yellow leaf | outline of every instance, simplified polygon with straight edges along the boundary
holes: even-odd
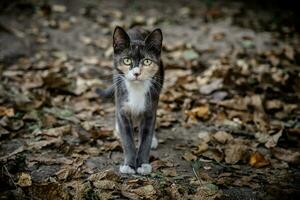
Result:
[[[249,164],[253,167],[258,168],[269,165],[269,161],[266,160],[263,155],[258,152],[256,152],[250,156]]]
[[[22,172],[17,183],[19,186],[23,187],[27,187],[32,185],[32,182],[30,174],[26,173],[24,173]]]

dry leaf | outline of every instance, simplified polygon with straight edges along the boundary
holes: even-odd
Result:
[[[151,185],[147,185],[136,189],[134,189],[132,191],[141,197],[154,199],[158,198],[154,196],[156,193],[156,192],[153,186]]]
[[[93,185],[97,188],[101,189],[114,190],[119,190],[120,188],[117,182],[109,180],[95,180],[93,183]]]
[[[299,164],[300,162],[300,152],[298,151],[297,151],[286,149],[275,147],[277,148],[272,148],[271,151],[274,156],[275,157],[280,160],[290,163]]]
[[[275,99],[271,100],[266,101],[266,109],[268,110],[277,109],[281,109],[283,106],[283,102],[279,100]]]
[[[105,150],[109,151],[118,150],[122,150],[122,148],[119,141],[117,139],[116,141],[110,142],[106,142],[104,143],[105,149]]]
[[[0,106],[0,116],[4,116],[11,117],[15,115],[14,110],[13,108],[9,108],[4,106]]]
[[[270,164],[270,162],[266,160],[262,154],[258,152],[256,152],[250,156],[249,164],[253,167],[258,168],[266,166]]]
[[[232,135],[224,131],[219,131],[213,135],[213,138],[217,141],[222,144],[224,144],[229,141],[233,139]]]
[[[207,143],[203,142],[201,143],[197,146],[197,148],[192,150],[192,153],[198,156],[200,155],[207,150],[208,150],[209,147]]]
[[[167,168],[165,169],[160,170],[162,171],[162,172],[165,176],[174,177],[178,175],[176,169],[174,168]]]
[[[206,94],[206,95],[210,94],[215,91],[222,88],[222,84],[223,80],[221,79],[215,79],[217,80],[213,80],[211,83],[204,85],[200,87],[200,91],[202,94]]]
[[[71,127],[70,125],[66,125],[64,126],[58,127],[45,130],[42,131],[35,134],[38,135],[40,134],[52,137],[55,137],[62,136],[71,132]]]
[[[209,149],[201,154],[203,155],[201,156],[204,156],[210,159],[217,161],[217,162],[221,162],[223,160],[224,156],[223,152],[221,150],[214,148],[210,148],[212,149]]]
[[[64,143],[63,142],[63,141],[61,137],[57,137],[59,138],[53,138],[45,140],[44,140],[33,142],[30,143],[29,146],[30,147],[34,149],[42,149],[44,147],[55,144],[55,145],[59,146]]]
[[[185,152],[183,156],[181,157],[184,159],[188,161],[193,161],[197,160],[197,156],[194,155],[190,152]]]
[[[275,134],[269,137],[268,141],[265,143],[265,145],[267,148],[271,148],[276,146],[279,139],[282,135],[283,129],[282,129]]]
[[[208,143],[210,140],[210,133],[206,131],[202,131],[198,133],[198,138],[204,142],[204,143]]]
[[[225,162],[229,164],[235,164],[243,158],[247,150],[247,147],[245,145],[239,144],[230,144],[226,145],[224,153],[225,153]]]
[[[207,119],[209,115],[209,105],[207,104],[205,105],[194,108],[191,110],[185,111],[185,112],[190,119],[194,121],[196,121],[197,118],[203,119]]]
[[[171,198],[172,199],[180,200],[184,200],[187,198],[185,198],[180,194],[178,190],[179,190],[179,189],[175,183],[174,182],[171,186],[170,190]]]
[[[17,183],[17,184],[22,187],[27,187],[32,185],[32,182],[30,174],[26,173],[23,173],[23,171],[19,177],[19,179]]]
[[[111,170],[107,170],[93,174],[88,178],[88,180],[93,181],[93,182],[99,180],[105,179],[113,181],[119,181],[120,179],[119,175],[116,174],[114,170],[110,169]]]
[[[166,167],[167,167],[166,162],[161,160],[156,160],[152,162],[151,161],[151,165],[154,172],[155,171],[161,168]]]

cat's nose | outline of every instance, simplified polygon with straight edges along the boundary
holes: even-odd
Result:
[[[136,77],[137,77],[141,74],[139,72],[135,72],[134,75]]]

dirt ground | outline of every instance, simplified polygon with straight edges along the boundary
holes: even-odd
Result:
[[[0,78],[0,199],[233,199],[248,200],[265,199],[300,199],[300,153],[299,149],[300,127],[300,37],[293,24],[293,12],[276,7],[268,9],[247,2],[235,1],[155,1],[99,1],[88,0],[56,1],[19,0],[14,2],[3,1],[0,5]],[[119,174],[118,168],[122,161],[122,151],[120,143],[113,135],[114,123],[114,110],[113,99],[105,101],[100,99],[95,92],[96,88],[105,88],[111,84],[112,66],[112,54],[111,35],[116,25],[128,28],[138,25],[149,30],[160,26],[164,36],[163,59],[166,71],[166,79],[159,106],[156,132],[159,139],[158,149],[151,152],[152,173],[148,176]]]

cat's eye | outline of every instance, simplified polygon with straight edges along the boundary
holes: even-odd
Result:
[[[124,64],[127,65],[131,65],[132,64],[132,60],[129,58],[124,58],[123,61]]]
[[[153,62],[149,59],[145,59],[143,62],[143,65],[148,66]]]

